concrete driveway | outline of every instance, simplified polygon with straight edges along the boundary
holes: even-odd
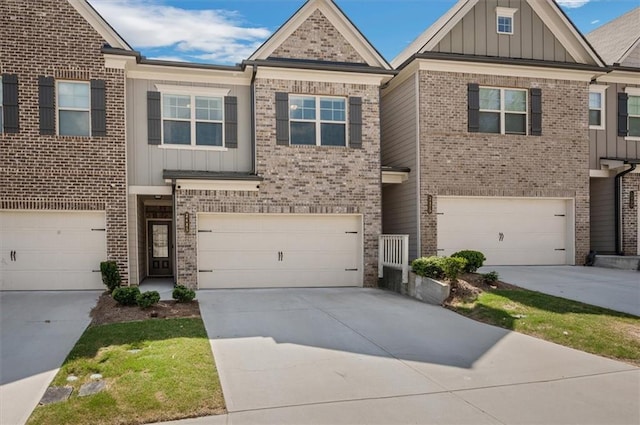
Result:
[[[479,269],[483,273],[493,270],[499,272],[500,280],[524,288],[614,310],[640,316],[640,272],[636,271],[610,269],[594,267],[570,266],[489,266]]]
[[[25,423],[32,411],[36,406],[64,360],[90,322],[89,314],[101,291],[77,291],[61,292],[36,291],[34,292],[0,292],[0,424],[19,425]]]
[[[636,424],[640,422],[640,370],[630,365],[602,358],[473,321],[441,308],[375,289],[340,288],[332,289],[219,290],[198,292],[202,314],[216,359],[229,414],[223,417],[188,420],[184,424],[230,423],[235,424],[364,424],[443,423],[472,424],[527,423]]]

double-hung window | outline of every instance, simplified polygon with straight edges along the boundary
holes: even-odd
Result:
[[[589,97],[589,129],[605,129],[605,94],[607,86],[592,85],[590,88]]]
[[[90,136],[90,115],[91,107],[90,86],[89,82],[57,81],[57,101],[56,103],[58,111],[58,134],[65,136]]]
[[[337,97],[310,96],[290,95],[289,102],[290,136],[292,145],[346,146],[347,142],[346,133],[347,129],[346,116],[346,99]]]
[[[479,95],[480,100],[479,119],[479,131],[486,133],[511,134],[516,134],[527,135],[527,90],[498,88],[487,88],[481,87]]]
[[[640,94],[636,95],[628,95],[628,137],[640,137]]]
[[[224,100],[223,96],[202,96],[191,94],[162,94],[163,143],[167,145],[214,146],[223,147]]]

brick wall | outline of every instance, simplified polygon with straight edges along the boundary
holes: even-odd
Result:
[[[574,198],[576,211],[576,262],[581,265],[589,249],[589,140],[587,116],[588,84],[584,83],[556,80],[533,80],[521,78],[424,71],[420,71],[420,98],[421,200],[423,204],[421,212],[422,255],[435,255],[437,246],[437,195],[478,196],[550,197]],[[543,109],[543,136],[500,135],[467,132],[467,83],[475,83],[486,86],[527,89],[537,87],[542,89]],[[427,195],[433,195],[433,213],[429,214],[426,207]]]
[[[623,177],[622,188],[622,249],[625,255],[640,255],[638,248],[638,209],[640,205],[638,197],[640,194],[640,174],[636,173],[631,173]],[[631,203],[631,192],[634,192],[634,196],[633,203]]]
[[[106,210],[108,257],[118,262],[124,282],[128,282],[127,253],[126,181],[125,169],[124,74],[119,70],[106,70],[100,50],[105,42],[66,0],[3,0],[0,4],[0,26],[2,33],[0,40],[0,73],[17,74],[19,80],[20,134],[1,134],[0,167],[0,209],[56,210]],[[57,79],[79,80],[100,79],[106,82],[107,138],[43,136],[39,135],[38,80],[39,75],[53,76]]]

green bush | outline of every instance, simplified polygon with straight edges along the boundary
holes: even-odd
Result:
[[[442,257],[430,256],[432,257],[425,257],[419,258],[415,260],[411,263],[412,271],[418,275],[418,276],[427,277],[434,279],[439,279],[443,277],[444,273],[442,265],[443,259]]]
[[[443,260],[442,267],[445,277],[451,281],[456,281],[460,273],[466,269],[467,265],[467,260],[463,258],[459,257],[444,257]]]
[[[476,271],[481,267],[482,267],[486,258],[483,253],[478,251],[468,250],[463,250],[450,255],[453,257],[463,258],[468,262],[464,270],[466,272],[472,273]]]
[[[117,265],[115,261],[105,261],[100,263],[100,269],[102,276],[102,281],[107,287],[110,294],[115,289],[120,286],[121,282],[121,277],[119,273]]]
[[[494,271],[492,271],[481,275],[482,276],[484,283],[489,284],[496,283],[494,282],[498,281],[499,277],[498,273]]]
[[[172,297],[179,302],[189,302],[194,299],[196,295],[194,291],[182,285],[177,285],[174,289],[172,293]]]
[[[148,291],[138,295],[136,299],[138,306],[144,309],[156,304],[160,301],[160,294],[156,291]]]
[[[137,305],[137,296],[140,295],[140,289],[136,286],[131,286],[129,287],[118,287],[112,292],[112,296],[115,301],[122,305]]]

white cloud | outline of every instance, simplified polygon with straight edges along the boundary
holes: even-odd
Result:
[[[590,0],[557,0],[557,3],[561,6],[568,8],[578,8],[583,6],[590,2]]]
[[[600,22],[600,21],[601,20],[597,19],[590,22],[593,26],[594,25]]]
[[[158,4],[151,0],[89,0],[92,5],[127,42],[147,56],[165,57],[169,56],[175,59],[212,62],[217,63],[237,63],[251,55],[270,34],[269,29],[243,25],[242,18],[237,12],[225,10],[189,10]]]

